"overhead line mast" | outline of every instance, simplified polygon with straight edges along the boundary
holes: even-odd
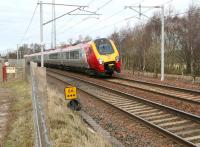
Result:
[[[53,20],[55,21],[52,21],[52,27],[51,42],[51,47],[52,49],[56,49],[56,20],[53,19],[55,19],[56,15],[55,10],[55,0],[52,0],[52,20]]]
[[[157,8],[161,9],[161,81],[164,81],[164,39],[165,41],[164,35],[165,31],[164,33],[164,5],[160,6],[144,6],[138,5],[140,6],[125,6],[125,8],[128,8],[135,11],[135,12],[139,13],[140,18],[141,16],[142,15],[149,18],[149,17],[144,14],[141,12],[141,8]],[[139,7],[139,12],[133,8],[137,8],[135,7]],[[159,21],[152,19],[157,22]]]
[[[54,22],[55,24],[55,19],[56,20],[66,15],[79,15],[77,14],[72,13],[78,10],[83,11],[81,12],[87,12],[85,11],[82,9],[89,6],[74,5],[62,4],[56,4],[54,3],[55,1],[53,0],[53,3],[42,3],[44,2],[40,1],[39,5],[40,3],[40,36],[41,52],[41,67],[44,67],[44,55],[43,53],[44,49],[43,34],[43,26],[51,22]],[[71,7],[76,7],[75,9],[68,12],[64,14],[54,18],[53,19],[48,21],[44,23],[43,22],[43,6],[44,4],[49,5],[61,5]],[[86,11],[88,12],[86,13],[81,14],[83,15],[101,15],[90,11]],[[53,26],[54,24],[52,24],[53,28],[55,27]],[[53,17],[55,16],[53,13]],[[54,32],[55,34],[55,29]]]

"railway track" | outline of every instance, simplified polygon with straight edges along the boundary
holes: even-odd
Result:
[[[145,81],[136,80],[123,78],[119,77],[116,77],[112,79],[108,79],[106,80],[112,83],[121,85],[126,86],[133,88],[135,88],[141,90],[158,94],[170,97],[174,99],[178,99],[182,101],[186,101],[190,103],[199,104],[200,104],[200,91],[191,89],[182,88],[173,86],[158,84]]]
[[[112,89],[108,87],[90,82],[77,77],[72,77],[62,72],[54,70],[48,70],[47,75],[55,78],[63,82],[75,84],[79,89],[93,96],[122,111],[126,113],[130,116],[138,119],[147,125],[156,129],[166,135],[171,136],[175,140],[189,146],[200,146],[200,117],[192,114],[188,113],[160,104],[132,95]]]

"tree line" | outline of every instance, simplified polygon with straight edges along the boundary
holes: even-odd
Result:
[[[195,77],[200,75],[200,7],[194,6],[190,6],[186,14],[180,15],[172,15],[172,10],[168,9],[168,14],[165,18],[165,73],[174,74],[178,74],[191,75],[195,80]],[[159,13],[155,13],[146,23],[139,24],[132,28],[130,27],[123,28],[118,31],[114,31],[109,37],[114,40],[117,46],[121,53],[121,58],[123,65],[125,69],[129,69],[135,71],[141,71],[154,72],[156,76],[160,71],[160,49],[161,43],[160,39],[161,33],[161,18]]]
[[[166,12],[169,13],[165,17],[165,73],[174,74],[191,75],[195,79],[196,76],[200,76],[200,7],[196,6],[189,6],[187,13],[180,15],[174,15],[174,11],[170,9]],[[114,42],[119,50],[123,68],[129,70],[136,71],[153,72],[156,76],[160,71],[160,64],[161,32],[161,20],[160,13],[156,12],[146,23],[140,23],[133,27],[128,26],[112,33],[108,37],[115,41]],[[40,45],[35,43],[29,45],[25,44],[18,48],[19,57],[23,58],[24,54],[29,54],[37,52],[40,52]],[[70,44],[76,44],[84,41],[88,41],[92,39],[90,36],[82,37],[81,34],[77,40],[69,39],[67,43],[63,42],[61,46],[66,46]],[[17,58],[16,52],[9,52],[9,58]]]

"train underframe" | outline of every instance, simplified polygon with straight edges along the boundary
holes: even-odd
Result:
[[[106,62],[103,66],[103,70],[99,70],[99,71],[95,69],[90,68],[80,67],[68,66],[60,64],[61,65],[55,64],[49,64],[45,63],[45,65],[44,63],[45,67],[55,68],[64,70],[76,72],[80,72],[85,73],[89,75],[102,76],[111,76],[113,75],[115,71],[119,73],[120,71],[121,70],[117,70],[115,66],[115,64],[107,63]],[[40,64],[39,62],[38,65]]]

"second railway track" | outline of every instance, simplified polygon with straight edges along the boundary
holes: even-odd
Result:
[[[170,136],[176,140],[187,145],[192,146],[200,146],[200,117],[192,114],[188,113],[166,106],[132,95],[109,88],[102,85],[93,83],[82,79],[77,77],[73,77],[60,72],[55,70],[48,70],[47,74],[55,78],[64,82],[70,83],[74,83],[79,89],[99,99],[120,110],[126,113],[131,117],[137,118],[144,123],[156,129],[161,132]]]
[[[178,99],[182,101],[185,101],[190,103],[199,104],[200,106],[200,91],[196,90],[183,88],[172,86],[165,85],[153,83],[145,81],[136,80],[123,78],[117,77],[112,79],[107,79],[107,81],[117,84],[125,86],[127,86],[141,90],[158,94],[170,97],[174,99]]]

